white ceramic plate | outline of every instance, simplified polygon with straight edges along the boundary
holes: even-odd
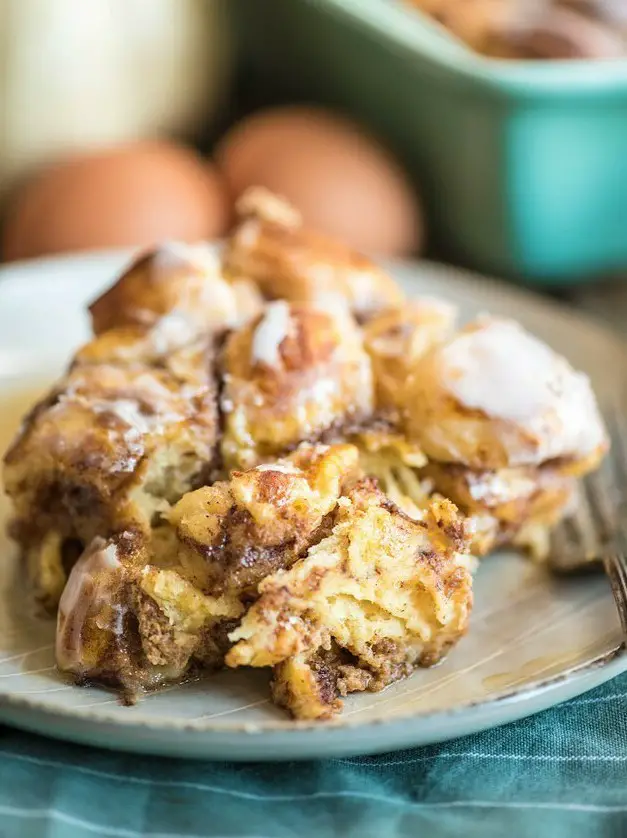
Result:
[[[151,695],[132,708],[120,706],[113,695],[99,688],[70,686],[55,670],[52,649],[54,624],[33,618],[21,585],[16,553],[10,542],[0,534],[0,721],[53,736],[118,749],[189,757],[268,760],[338,756],[383,751],[448,739],[523,717],[581,693],[625,670],[620,628],[607,581],[600,575],[564,580],[552,579],[542,568],[515,554],[497,554],[482,563],[476,581],[476,603],[470,632],[442,665],[424,670],[378,694],[364,694],[347,699],[342,717],[327,724],[293,723],[268,701],[267,675],[258,671],[228,672]],[[0,270],[0,451],[5,449],[25,410],[62,369],[73,349],[89,335],[84,305],[112,280],[128,256],[117,254],[100,254],[16,265]],[[627,358],[625,343],[609,331],[564,309],[533,296],[480,278],[427,264],[395,267],[395,272],[410,291],[440,295],[459,303],[467,317],[483,310],[515,316],[591,375],[602,402],[620,385]],[[6,501],[0,499],[0,523],[3,527],[8,510]]]

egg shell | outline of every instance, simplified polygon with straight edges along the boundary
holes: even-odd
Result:
[[[261,185],[287,198],[302,212],[305,223],[325,233],[336,236],[357,249],[388,255],[404,255],[420,251],[423,240],[423,222],[420,204],[403,170],[389,152],[354,123],[322,109],[305,107],[285,107],[257,113],[238,124],[219,143],[215,156],[234,198],[252,185]]]
[[[24,259],[52,253],[110,247],[149,246],[167,238],[189,241],[219,237],[229,228],[230,208],[224,181],[216,169],[191,149],[178,144],[154,141],[138,143],[73,157],[43,170],[19,189],[8,208],[3,234],[2,247],[4,260]]]

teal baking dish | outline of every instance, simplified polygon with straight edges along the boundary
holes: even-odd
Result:
[[[627,268],[627,60],[551,62],[500,61],[476,55],[424,16],[399,0],[238,0],[249,66],[258,86],[269,85],[281,95],[331,105],[358,118],[396,151],[424,196],[434,251],[470,267],[536,284],[563,284],[611,275]]]

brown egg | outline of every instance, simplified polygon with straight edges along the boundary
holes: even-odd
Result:
[[[171,143],[154,141],[138,143],[104,151],[77,156],[46,169],[26,183],[8,206],[2,244],[4,260],[30,258],[46,254],[105,247],[148,246],[167,238],[191,241],[221,236],[228,229],[230,214],[226,188],[218,171],[189,148]]]
[[[251,185],[261,185],[287,198],[299,208],[307,224],[323,232],[340,237],[355,248],[380,254],[403,255],[419,251],[423,240],[423,225],[420,205],[402,169],[386,150],[352,122],[320,109],[301,107],[286,107],[258,113],[231,129],[220,143],[216,153],[216,161],[225,176],[234,198]]]

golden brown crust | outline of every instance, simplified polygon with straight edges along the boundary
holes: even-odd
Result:
[[[243,196],[238,205],[241,221],[227,245],[225,253],[225,269],[231,276],[247,278],[255,282],[267,299],[283,299],[294,302],[321,303],[330,306],[345,304],[359,317],[366,317],[378,311],[401,303],[404,295],[393,279],[374,263],[335,240],[304,228],[297,212],[286,202],[257,187]]]
[[[540,468],[523,467],[493,471],[473,471],[459,465],[431,463],[423,471],[424,475],[432,480],[436,490],[452,500],[470,514],[489,510],[501,521],[515,523],[537,511],[553,509],[553,500],[560,509],[571,495],[574,482],[573,478],[560,472],[558,464],[549,464]]]
[[[475,534],[471,549],[475,555],[482,556],[501,545],[515,543],[525,546],[520,540],[521,533],[535,531],[536,539],[530,546],[536,553],[537,533],[544,532],[543,546],[548,545],[548,532],[568,511],[575,495],[576,482],[573,477],[560,471],[559,464],[549,464],[540,468],[524,467],[494,471],[473,471],[459,465],[431,463],[423,471],[423,475],[429,479],[436,491],[452,500],[475,524]]]
[[[120,343],[128,355],[123,362],[99,362],[99,358],[116,358],[111,334],[95,341],[93,347],[82,350],[65,378],[33,409],[4,459],[4,486],[14,505],[13,534],[31,556],[34,577],[54,566],[62,574],[62,551],[65,540],[77,539],[85,545],[97,536],[105,537],[126,530],[147,535],[160,509],[203,480],[215,457],[217,436],[217,396],[212,371],[213,350],[205,340],[172,352],[164,365],[146,363],[146,339],[144,333],[133,336],[126,330]],[[57,544],[57,559],[48,555],[52,538]]]
[[[227,468],[249,467],[290,450],[304,440],[315,440],[331,429],[353,424],[370,416],[373,400],[370,360],[364,350],[359,330],[349,317],[320,310],[308,305],[277,302],[268,306],[262,318],[231,334],[227,339],[222,358],[223,388],[221,403],[224,420],[222,451]]]
[[[218,332],[245,322],[261,309],[261,300],[255,286],[240,281],[231,285],[223,278],[219,261],[209,248],[203,245],[192,246],[173,243],[164,245],[146,254],[131,265],[115,284],[90,306],[94,333],[99,334],[121,326],[151,327],[166,316],[177,322],[179,330],[186,330],[188,340],[200,334]]]
[[[442,342],[452,333],[457,313],[455,307],[443,301],[430,298],[423,298],[406,302],[402,307],[386,310],[372,317],[364,326],[364,344],[372,362],[376,396],[377,408],[395,413],[402,409],[406,400],[405,391],[408,386],[416,363],[428,350]]]
[[[194,476],[212,459],[216,435],[216,416],[213,383],[206,373],[211,357],[206,348],[196,353],[195,375],[184,382],[166,371],[142,367],[131,369],[109,365],[75,366],[52,394],[34,410],[17,439],[5,456],[5,479],[7,491],[18,507],[25,505],[25,514],[37,507],[40,517],[52,516],[52,523],[65,513],[67,520],[60,528],[84,539],[115,529],[146,529],[145,513],[132,500],[133,491],[147,478],[156,479],[150,468],[161,451],[176,449],[181,459],[190,459],[188,485],[193,485]],[[166,487],[159,495],[167,500],[169,493]]]

